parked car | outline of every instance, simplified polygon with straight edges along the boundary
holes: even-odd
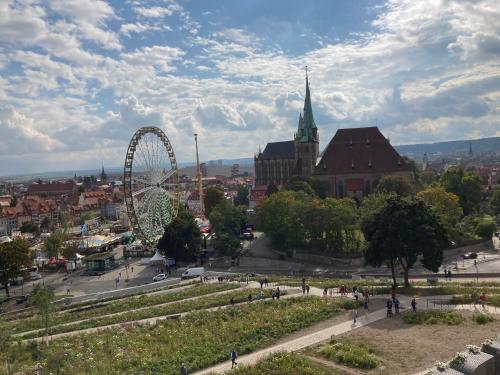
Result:
[[[182,279],[191,278],[195,278],[201,276],[205,273],[205,271],[204,267],[192,267],[194,268],[189,268],[185,271],[182,273],[181,277]]]
[[[42,275],[39,273],[31,273],[31,280],[37,280],[42,279]]]
[[[468,252],[462,255],[464,259],[476,259],[478,256],[479,255],[475,252]]]
[[[160,281],[165,280],[169,277],[168,276],[167,274],[159,274],[154,277],[153,278],[153,282],[157,282]]]
[[[241,234],[240,238],[242,239],[249,240],[253,240],[254,238],[254,234],[250,232],[245,232]]]

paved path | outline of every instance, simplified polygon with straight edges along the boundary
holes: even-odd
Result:
[[[336,336],[377,321],[386,318],[386,308],[369,313],[365,316],[360,316],[355,325],[351,320],[337,324],[331,327],[312,333],[300,337],[289,341],[266,348],[243,356],[239,357],[238,364],[253,365],[263,359],[270,354],[278,352],[292,352],[297,351],[318,343],[329,340],[332,336]],[[221,373],[231,369],[231,364],[229,360],[227,362],[220,364],[214,366],[194,373],[194,375],[198,375],[214,373]],[[407,296],[400,299],[402,305],[408,305],[410,300]],[[313,293],[322,292],[317,288],[313,288],[318,290]]]

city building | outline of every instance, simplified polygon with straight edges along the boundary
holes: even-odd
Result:
[[[298,129],[295,135],[294,140],[268,143],[263,152],[259,152],[254,158],[255,170],[255,187],[264,187],[273,185],[279,188],[287,183],[291,178],[296,177],[308,178],[313,177],[328,183],[329,187],[329,195],[335,197],[356,196],[360,197],[371,193],[382,176],[390,174],[404,175],[411,179],[413,178],[412,166],[392,147],[388,139],[384,137],[377,127],[339,129],[331,140],[321,156],[319,152],[319,133],[313,117],[308,77],[306,73],[306,92],[303,111],[299,116]]]
[[[74,181],[70,180],[65,182],[44,182],[40,181],[36,183],[29,184],[27,191],[27,195],[31,195],[45,196],[57,196],[70,195],[76,191],[76,185]]]

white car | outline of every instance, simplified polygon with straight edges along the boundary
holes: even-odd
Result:
[[[42,275],[38,273],[31,273],[31,280],[37,280],[42,279]]]
[[[169,277],[168,276],[167,274],[160,274],[156,275],[153,279],[153,282],[157,282],[160,281],[165,280]]]

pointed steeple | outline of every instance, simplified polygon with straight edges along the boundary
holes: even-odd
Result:
[[[299,127],[297,136],[301,142],[308,142],[316,138],[317,130],[316,124],[315,124],[312,110],[311,97],[308,79],[307,65],[306,67],[306,92],[303,111],[303,115],[301,114],[299,118]]]

